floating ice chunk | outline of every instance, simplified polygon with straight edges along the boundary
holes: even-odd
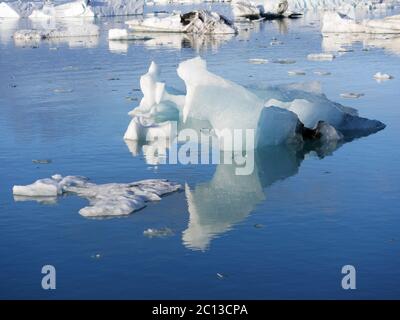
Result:
[[[272,63],[281,64],[292,64],[296,63],[296,61],[291,59],[277,59],[272,61],[274,62]]]
[[[341,93],[340,96],[344,98],[352,99],[356,99],[361,97],[365,95],[362,93],[357,93],[349,92],[347,93]]]
[[[327,71],[320,70],[316,70],[315,72],[314,70],[314,74],[321,76],[324,76],[331,75],[331,73]]]
[[[385,73],[378,72],[373,76],[375,80],[380,81],[384,81],[389,80],[394,78],[394,77],[390,75]]]
[[[160,71],[156,64],[152,63],[147,73],[141,77],[140,84],[144,96],[139,106],[129,113],[133,118],[125,135],[125,139],[138,140],[151,140],[161,135],[171,137],[174,133],[170,124],[170,120],[177,121],[181,118],[186,124],[192,120],[201,121],[208,124],[214,134],[222,141],[225,130],[252,130],[255,134],[255,145],[251,146],[242,144],[241,148],[249,149],[272,145],[298,142],[309,131],[318,130],[318,124],[322,121],[334,127],[336,131],[346,132],[359,130],[365,135],[382,129],[386,126],[378,121],[359,118],[356,110],[331,101],[322,94],[319,83],[289,85],[277,87],[247,89],[208,71],[206,62],[199,57],[179,63],[177,71],[178,75],[185,83],[186,89],[186,95],[168,93],[165,89],[165,84],[158,81]],[[232,147],[222,144],[220,148],[225,151]],[[311,136],[318,136],[315,131]]]
[[[81,209],[79,213],[84,216],[89,217],[112,216],[126,215],[145,207],[145,203],[149,201],[157,201],[161,200],[161,196],[177,191],[182,187],[178,184],[164,180],[146,180],[130,183],[124,183],[120,184],[116,183],[104,184],[99,185],[88,182],[88,179],[84,177],[72,176],[63,177],[60,175],[55,175],[47,179],[41,179],[30,185],[24,186],[13,186],[13,193],[15,196],[36,197],[44,197],[57,196],[66,193],[75,194],[88,200],[90,205]]]
[[[261,14],[261,12],[260,7],[253,3],[253,2],[246,0],[234,0],[231,2],[233,15],[236,17],[245,17],[251,19],[259,19]]]
[[[264,64],[268,63],[268,60],[267,59],[257,58],[253,58],[248,60],[250,62],[248,63],[255,64]]]
[[[13,194],[17,196],[43,197],[48,197],[60,195],[62,191],[58,182],[52,179],[40,179],[32,184],[24,186],[19,186],[17,185],[13,187]]]
[[[304,71],[300,70],[291,70],[287,72],[289,73],[288,74],[291,76],[296,76],[305,75],[306,73]]]
[[[58,5],[50,4],[45,3],[43,7],[40,9],[33,10],[33,11],[29,18],[35,19],[47,18],[45,19],[52,18],[66,18],[89,17],[94,17],[94,13],[92,10],[88,0],[76,0],[78,1],[69,2],[62,4]]]
[[[150,238],[159,237],[165,237],[174,235],[174,233],[170,228],[166,228],[156,229],[149,228],[143,232],[144,235]]]
[[[308,60],[317,61],[332,61],[335,57],[336,56],[330,53],[315,53],[313,54],[308,54],[307,57]]]
[[[322,24],[321,33],[352,33],[365,32],[365,26],[361,23],[356,22],[355,20],[346,15],[336,12],[324,12],[322,19]]]
[[[75,21],[73,24],[72,22],[54,29],[35,29],[19,30],[15,32],[13,37],[17,41],[21,42],[25,41],[38,40],[59,38],[80,37],[95,37],[99,35],[99,27],[93,23],[80,21]]]
[[[169,32],[201,34],[236,34],[237,30],[231,21],[215,12],[211,12],[206,10],[196,10],[183,14],[176,12],[169,15],[162,15],[160,16],[156,15],[148,17],[142,20],[140,19],[131,20],[126,22],[132,30],[140,32]]]
[[[110,29],[108,33],[108,39],[111,40],[134,40],[138,39],[138,36],[131,33],[128,30],[124,29],[117,29],[113,28],[115,29]],[[149,39],[151,38],[146,38]]]

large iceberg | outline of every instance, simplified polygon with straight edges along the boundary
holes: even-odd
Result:
[[[179,33],[202,34],[233,34],[237,33],[237,29],[230,20],[217,13],[206,10],[195,10],[182,14],[179,12],[174,12],[171,14],[165,15],[151,15],[143,19],[136,19],[126,22],[131,30],[138,32],[164,32]]]
[[[357,33],[380,34],[400,34],[400,15],[389,16],[382,19],[366,19],[361,21],[357,21],[349,16],[336,12],[325,12],[322,19],[322,24],[321,33]]]
[[[29,185],[21,186],[13,186],[13,192],[14,196],[24,200],[39,200],[43,197],[47,200],[51,197],[56,197],[63,194],[75,194],[88,200],[90,205],[80,209],[79,213],[83,216],[88,217],[118,216],[127,215],[146,206],[146,202],[153,201],[160,201],[162,196],[180,190],[181,186],[179,184],[160,179],[145,180],[129,183],[120,183],[96,184],[89,182],[87,178],[78,176],[69,176],[63,177],[58,174],[51,177],[52,178],[41,179]]]
[[[25,1],[17,0],[19,1],[5,2],[0,3],[0,18],[18,18],[29,17],[33,19],[44,18],[69,18],[84,17],[107,16],[139,15],[143,14],[144,8],[144,0],[78,0],[59,4],[55,4],[51,2]]]
[[[177,72],[186,85],[186,93],[174,94],[166,90],[165,83],[159,81],[160,70],[153,61],[148,72],[140,78],[140,85],[144,96],[139,106],[129,113],[133,118],[123,138],[130,140],[153,140],[156,136],[170,137],[172,131],[170,121],[179,121],[186,122],[191,118],[208,124],[212,131],[220,141],[224,140],[223,133],[227,130],[253,130],[255,138],[255,143],[252,147],[246,144],[245,149],[257,148],[274,145],[294,143],[311,138],[319,138],[324,140],[337,139],[343,136],[348,138],[365,135],[382,129],[386,126],[378,121],[359,117],[356,110],[331,101],[324,95],[314,90],[296,86],[285,86],[248,89],[214,74],[207,70],[207,63],[199,57],[180,63]],[[227,149],[226,144],[220,144],[221,149]]]

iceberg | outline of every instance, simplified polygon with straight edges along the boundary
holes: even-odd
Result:
[[[186,93],[172,94],[170,89],[166,89],[165,83],[159,81],[160,71],[157,65],[153,61],[148,72],[140,78],[140,85],[143,95],[139,106],[130,112],[132,119],[124,136],[125,140],[153,141],[157,136],[170,139],[173,132],[171,122],[181,121],[185,123],[192,119],[208,123],[212,131],[219,140],[223,142],[223,130],[252,130],[255,134],[255,145],[250,147],[246,144],[245,148],[260,148],[266,146],[297,143],[310,138],[324,138],[324,132],[338,131],[337,135],[329,134],[330,137],[339,136],[351,137],[366,135],[383,129],[385,125],[378,121],[359,117],[356,110],[331,101],[324,95],[316,90],[314,86],[284,86],[248,89],[214,74],[207,70],[206,61],[198,57],[180,63],[177,69],[178,76],[185,82]],[[219,148],[226,149],[223,143]]]
[[[138,32],[164,32],[179,33],[202,34],[236,34],[237,30],[231,21],[215,12],[211,12],[206,10],[197,10],[182,14],[179,12],[174,12],[171,14],[165,15],[152,15],[142,19],[135,19],[126,22],[131,30]]]
[[[30,185],[22,186],[13,186],[13,192],[14,196],[21,200],[39,200],[42,198],[56,197],[63,194],[74,194],[89,201],[89,206],[82,208],[79,212],[82,216],[89,217],[102,217],[127,215],[146,206],[146,202],[153,201],[160,201],[162,196],[175,192],[182,188],[179,184],[160,179],[152,179],[129,183],[122,183],[96,184],[89,182],[87,178],[79,176],[69,176],[63,177],[58,174],[50,178],[38,180]]]
[[[3,2],[0,3],[0,18],[21,18],[28,17],[34,19],[65,18],[87,17],[91,17],[139,15],[143,14],[144,8],[144,0],[79,0],[58,4],[54,4],[50,2],[28,1],[17,0],[19,1]]]
[[[365,19],[361,21],[357,21],[349,16],[336,12],[325,12],[322,19],[322,24],[321,33],[357,33],[380,34],[400,34],[400,15],[389,16],[382,19]]]
[[[27,17],[35,10],[39,9],[44,5],[40,2],[36,1],[28,1],[16,0],[18,1],[2,2],[0,4],[0,18],[22,18]]]
[[[77,37],[97,37],[99,34],[99,27],[92,23],[85,21],[81,21],[77,20],[60,26],[43,29],[27,29],[19,30],[14,33],[14,40],[18,43],[43,40],[46,39],[55,39]]]
[[[237,18],[246,18],[251,20],[266,19],[270,20],[274,19],[278,19],[286,17],[291,18],[298,18],[301,14],[288,11],[288,0],[269,1],[259,4],[249,0],[233,0],[231,3],[233,15]]]

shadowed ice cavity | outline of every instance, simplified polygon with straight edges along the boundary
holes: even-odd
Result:
[[[305,144],[301,148],[290,145],[277,146],[256,150],[254,156],[254,171],[249,175],[236,175],[237,164],[220,164],[216,166],[215,172],[210,181],[199,183],[191,187],[190,179],[186,180],[185,191],[188,206],[189,218],[188,227],[182,232],[182,241],[185,247],[192,250],[207,250],[212,240],[222,234],[232,229],[236,223],[237,224],[244,220],[254,209],[259,203],[265,200],[265,190],[276,182],[296,175],[306,154],[312,154],[321,158],[332,153],[343,144],[337,141],[329,143],[321,143]],[[136,156],[143,152],[146,161],[149,157],[152,164],[158,163],[161,159],[155,159],[157,155],[146,156],[146,150],[152,146],[139,144],[132,141],[126,141],[129,149]],[[159,157],[166,157],[167,151]]]

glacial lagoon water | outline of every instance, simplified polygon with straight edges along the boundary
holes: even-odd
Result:
[[[310,15],[302,19],[265,22],[242,27],[239,35],[198,40],[178,35],[158,35],[153,40],[109,43],[106,34],[111,26],[122,26],[126,18],[102,19],[94,21],[103,29],[100,37],[26,44],[16,43],[9,36],[28,21],[0,23],[0,298],[58,299],[62,298],[139,299],[186,299],[199,298],[240,299],[315,298],[319,299],[400,298],[400,169],[399,165],[400,153],[400,39],[325,39],[320,36],[318,15]],[[236,176],[232,165],[156,165],[133,143],[126,144],[122,138],[130,119],[127,114],[140,100],[139,79],[153,59],[161,66],[163,78],[170,85],[183,89],[183,83],[176,74],[177,63],[198,55],[206,59],[211,71],[245,86],[262,86],[286,83],[319,81],[329,99],[357,108],[362,116],[384,122],[388,126],[378,133],[346,143],[330,150],[319,149],[309,151],[278,147],[257,152],[255,172],[249,176]],[[54,174],[87,176],[96,183],[128,182],[149,178],[166,178],[185,185],[184,191],[167,196],[159,203],[149,203],[146,208],[126,217],[107,219],[87,219],[77,213],[87,200],[68,195],[46,203],[13,198],[12,185],[27,184]],[[55,265],[57,272],[57,290],[44,291],[41,286],[41,267],[47,264]],[[349,49],[330,62],[307,61],[307,54],[332,50],[333,46],[342,46]],[[357,290],[342,290],[341,267],[350,264],[357,269]],[[164,237],[147,237],[142,233],[149,228],[168,228],[173,231]],[[395,79],[379,83],[372,78],[377,71],[392,74]],[[345,99],[340,95],[346,92],[364,93],[359,99]],[[269,59],[268,64],[249,64],[248,59]],[[270,63],[277,59],[293,59],[295,64]],[[32,163],[33,159],[52,159],[48,164]],[[229,7],[217,5],[216,9],[229,15]],[[306,75],[288,75],[291,70],[302,70]],[[331,75],[316,75],[321,70]]]

